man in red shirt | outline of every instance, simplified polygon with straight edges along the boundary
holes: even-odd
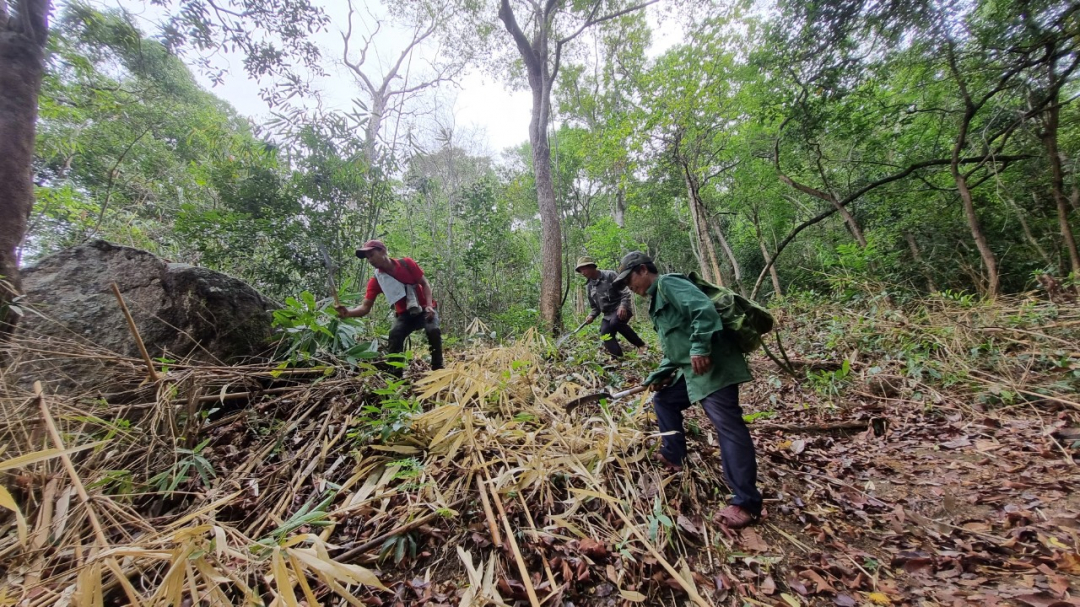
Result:
[[[395,308],[397,318],[389,334],[388,354],[401,354],[406,336],[423,327],[431,349],[431,366],[433,370],[441,369],[443,365],[442,343],[437,304],[433,299],[431,288],[422,270],[415,261],[408,257],[395,259],[388,256],[385,244],[378,240],[369,240],[360,248],[356,250],[357,257],[367,260],[376,270],[376,275],[368,281],[365,299],[358,307],[351,309],[341,306],[336,307],[338,314],[343,317],[364,317],[369,313],[377,296],[382,292]],[[414,301],[410,291],[416,292]]]

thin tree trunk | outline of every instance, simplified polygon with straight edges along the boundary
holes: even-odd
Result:
[[[964,213],[987,274],[986,296],[996,298],[1000,284],[1000,279],[996,257],[990,247],[977,215],[973,198],[966,177],[960,170],[962,153],[967,143],[967,136],[972,121],[978,111],[990,98],[993,93],[985,95],[977,105],[972,98],[957,62],[951,39],[946,49],[950,69],[960,91],[965,110],[962,116],[951,157],[950,170],[962,202]]]
[[[783,293],[777,270],[765,242],[765,238],[760,226],[757,210],[755,207],[751,215],[751,219],[753,223],[761,251],[765,262],[768,267],[769,274],[774,288],[774,293],[782,296]]]
[[[862,229],[853,215],[847,207],[840,204],[839,198],[831,186],[828,179],[822,163],[822,155],[820,147],[816,146],[816,163],[820,177],[827,190],[823,192],[806,186],[802,186],[789,179],[787,180],[790,185],[794,185],[803,191],[828,200],[841,215],[851,234],[862,248],[866,248],[867,242]]]
[[[1024,211],[1019,206],[1011,197],[1005,196],[1005,201],[1015,214],[1024,234],[1025,238],[1032,246],[1048,266],[1054,265],[1054,261],[1045,249],[1043,248],[1034,235],[1026,219]],[[1038,206],[1038,201],[1035,192],[1032,192],[1032,196],[1035,201],[1036,208]]]
[[[614,221],[619,228],[625,228],[625,221],[626,201],[625,188],[620,179],[620,183],[617,185],[616,192],[614,210]]]
[[[926,280],[928,291],[932,293],[939,291],[931,273],[922,260],[920,252],[913,234],[905,230],[904,237],[912,254],[913,260],[923,273]]]
[[[1048,158],[1051,168],[1051,179],[1053,195],[1056,203],[1059,224],[1059,228],[1065,248],[1069,256],[1072,274],[1080,277],[1080,253],[1069,223],[1069,203],[1064,192],[1064,177],[1057,139],[1059,122],[1060,106],[1056,103],[1051,103],[1046,113],[1045,127],[1042,138],[1047,151]]]
[[[974,201],[965,176],[959,172],[958,168],[954,164],[953,177],[960,195],[964,212],[975,243],[986,271],[986,295],[991,298],[996,298],[1000,288],[1000,277],[996,257],[990,247],[984,231],[978,218],[975,208]]]
[[[744,288],[742,282],[742,275],[741,268],[728,242],[718,221],[712,223],[713,230],[728,260],[732,267],[733,275],[733,279],[735,286],[739,293],[745,295]]]
[[[34,189],[32,170],[38,102],[44,69],[44,51],[48,30],[47,16],[49,8],[48,0],[22,0],[14,7],[18,12],[9,16],[7,0],[0,0],[0,341],[5,340],[14,330],[19,317],[7,305],[22,291],[18,262],[18,250],[25,236],[29,217],[33,207]]]
[[[695,238],[701,255],[699,261],[703,276],[707,280],[721,286],[724,285],[713,243],[708,233],[708,223],[698,190],[697,185],[687,165],[682,164],[682,170],[688,194],[688,202],[690,209]]]

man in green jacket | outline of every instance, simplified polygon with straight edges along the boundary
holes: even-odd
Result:
[[[652,399],[661,432],[670,434],[664,437],[656,458],[672,470],[681,470],[687,449],[683,428],[683,411],[699,401],[718,432],[724,478],[735,496],[731,504],[716,514],[715,518],[728,527],[737,528],[752,524],[761,514],[762,498],[757,486],[756,454],[752,438],[743,419],[738,393],[739,385],[752,379],[743,353],[733,341],[724,336],[722,322],[711,300],[689,280],[680,274],[659,275],[651,257],[641,252],[632,252],[623,257],[615,283],[616,287],[626,284],[637,295],[650,298],[650,315],[665,355],[660,365],[644,382],[656,392]]]

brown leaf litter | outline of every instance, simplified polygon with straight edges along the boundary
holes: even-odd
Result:
[[[895,376],[891,391],[824,395],[820,386],[786,380],[763,365],[742,396],[748,413],[772,411],[776,417],[752,422],[767,515],[759,526],[732,532],[711,521],[728,498],[709,421],[696,408],[689,412],[690,459],[682,472],[667,475],[648,457],[658,442],[646,395],[610,407],[603,403],[566,415],[562,403],[606,386],[611,376],[590,367],[569,369],[550,359],[548,342],[531,333],[513,345],[461,353],[446,369],[421,377],[409,393],[370,369],[283,370],[271,365],[223,367],[173,365],[157,383],[145,383],[141,362],[111,357],[115,373],[100,390],[75,396],[34,395],[18,370],[33,357],[92,356],[73,343],[23,343],[10,346],[0,401],[5,462],[45,452],[4,467],[3,484],[26,521],[23,534],[15,515],[0,519],[1,601],[28,605],[146,604],[559,605],[721,605],[1074,604],[1080,578],[1077,411],[1061,393],[1011,406],[977,404],[970,389],[948,389]],[[1001,391],[1042,393],[1041,374],[1030,368],[1015,375],[981,369]],[[631,361],[616,369],[626,386],[638,380],[647,365]]]

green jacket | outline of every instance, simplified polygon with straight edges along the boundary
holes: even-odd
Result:
[[[678,381],[680,376],[686,379],[689,401],[697,402],[716,391],[730,385],[746,382],[752,379],[745,357],[734,342],[723,334],[722,321],[711,300],[683,275],[677,274],[660,275],[647,292],[651,299],[650,314],[654,328],[658,334],[664,355],[659,367],[645,380],[646,385],[675,373],[672,381]],[[705,374],[699,376],[692,371],[691,355],[710,355],[713,363]]]

